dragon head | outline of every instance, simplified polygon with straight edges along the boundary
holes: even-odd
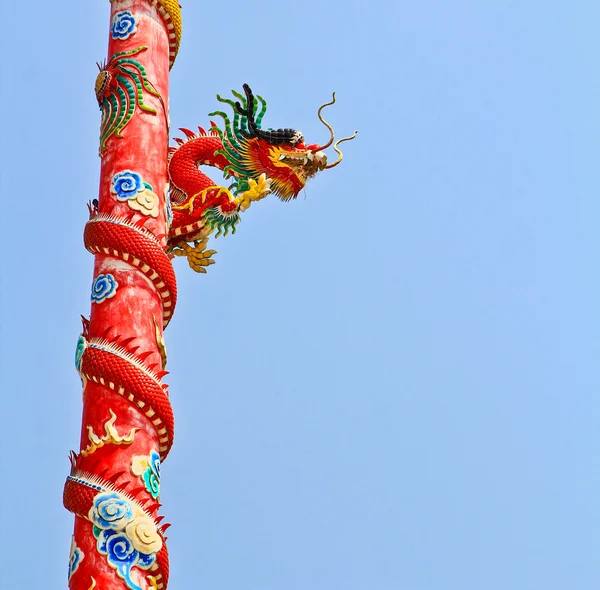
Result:
[[[209,114],[223,117],[225,124],[225,132],[218,129],[224,148],[218,152],[228,160],[229,165],[224,168],[224,174],[233,178],[232,190],[238,195],[248,189],[248,179],[257,179],[262,173],[271,180],[271,191],[284,201],[295,198],[304,187],[307,181],[322,170],[334,167],[342,160],[343,155],[338,146],[341,142],[353,139],[356,135],[338,140],[333,147],[338,154],[338,159],[332,164],[327,165],[327,156],[323,151],[334,143],[334,131],[321,115],[323,108],[335,103],[335,92],[331,101],[319,107],[318,116],[330,131],[331,137],[328,143],[322,146],[315,144],[305,145],[302,132],[291,128],[263,130],[260,125],[266,112],[266,102],[259,95],[255,97],[248,85],[243,85],[245,96],[233,91],[238,101],[217,97],[220,102],[228,104],[232,107],[234,114],[233,123],[224,112],[219,111]]]

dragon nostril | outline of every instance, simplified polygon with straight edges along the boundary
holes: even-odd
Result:
[[[327,165],[327,157],[325,153],[320,151],[314,154],[315,158],[315,161],[318,167],[322,169],[323,168]]]

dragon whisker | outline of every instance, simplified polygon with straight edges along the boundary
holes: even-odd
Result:
[[[359,131],[355,131],[353,135],[351,136],[340,139],[334,144],[334,150],[339,154],[339,158],[332,164],[325,166],[324,169],[328,169],[332,168],[336,166],[341,162],[343,158],[343,154],[339,148],[338,149],[339,144],[345,141],[349,141],[354,139]]]
[[[323,109],[327,106],[331,106],[331,105],[335,104],[336,100],[335,91],[332,94],[332,101],[324,103],[318,110],[318,117],[323,124],[327,127],[330,132],[331,136],[330,140],[324,145],[319,147],[312,150],[315,154],[318,151],[322,151],[331,146],[335,138],[333,128],[323,118],[321,114]]]

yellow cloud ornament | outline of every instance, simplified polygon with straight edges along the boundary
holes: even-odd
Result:
[[[135,549],[140,552],[146,554],[156,553],[161,550],[163,543],[162,539],[159,534],[155,523],[150,517],[140,511],[135,517],[133,521],[128,524],[125,528],[126,534]]]
[[[141,213],[155,218],[158,217],[159,207],[159,198],[154,192],[147,188],[138,192],[132,197],[127,200],[130,208]]]

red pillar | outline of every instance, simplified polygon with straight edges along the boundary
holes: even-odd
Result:
[[[75,590],[161,589],[168,584],[168,561],[164,533],[158,514],[160,467],[172,444],[173,419],[166,387],[163,383],[165,356],[161,332],[172,315],[176,298],[175,278],[165,251],[167,230],[165,199],[167,179],[169,67],[174,59],[180,35],[179,6],[169,0],[112,0],[108,52],[95,87],[102,115],[100,144],[101,172],[98,201],[90,206],[90,219],[85,229],[85,245],[95,256],[90,321],[85,323],[77,348],[76,363],[83,382],[83,409],[80,451],[72,456],[72,470],[65,486],[64,505],[76,515],[69,571],[69,588]]]

